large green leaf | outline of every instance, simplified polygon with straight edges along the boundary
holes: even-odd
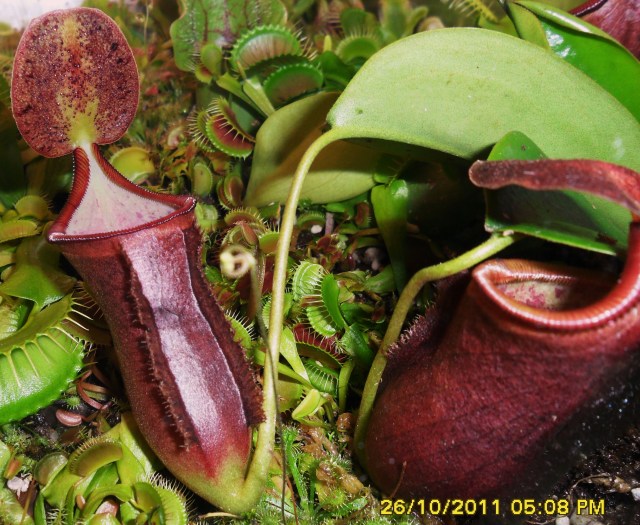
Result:
[[[475,28],[454,28],[416,34],[384,48],[368,61],[349,84],[328,115],[328,121],[340,137],[381,139],[431,148],[469,159],[478,156],[510,131],[518,130],[527,135],[552,158],[588,158],[604,160],[640,170],[640,124],[618,101],[585,75],[559,58],[530,43],[499,33]]]
[[[520,0],[509,5],[510,14],[521,37],[538,44],[541,33],[543,41],[542,46],[550,48],[557,55],[584,72],[618,99],[636,118],[640,117],[640,62],[623,46],[603,31],[579,18],[551,6],[528,0]],[[519,9],[530,15],[519,14]]]
[[[326,122],[326,114],[337,98],[336,93],[320,93],[290,104],[277,111],[266,120],[257,134],[251,173],[244,204],[250,206],[262,206],[274,202],[284,202],[288,194],[292,177],[301,158],[311,143],[321,135]],[[301,198],[320,203],[343,201],[367,191],[375,184],[373,177],[382,154],[365,147],[343,141],[332,144],[322,151],[313,165],[303,187]]]
[[[606,199],[575,191],[536,191],[512,185],[496,190],[486,190],[487,211],[485,226],[489,232],[506,231],[522,233],[550,241],[599,252],[613,254],[624,251],[627,243],[626,228],[621,228],[628,216],[622,207]],[[498,142],[490,153],[488,160],[534,160],[546,158],[543,152],[528,137],[518,132],[511,132]]]
[[[187,71],[193,68],[194,60],[204,43],[212,43],[221,48],[226,48],[232,45],[243,30],[261,24],[278,23],[286,20],[286,12],[281,2],[276,0],[181,0],[180,4],[182,16],[171,25],[170,32],[173,44],[176,64],[180,69]]]
[[[616,163],[640,172],[640,124],[622,104],[586,75],[553,54],[535,45],[504,34],[480,29],[456,28],[418,34],[386,47],[369,60],[352,80],[329,113],[328,120],[332,127],[327,140],[355,138],[376,139],[419,146],[469,159],[483,156],[488,149],[510,131],[519,130],[531,139],[550,158],[587,158]],[[629,212],[613,204],[607,211],[616,211],[607,220],[607,231],[620,233],[612,236],[624,244],[629,221]],[[585,196],[584,206],[596,205],[590,196]]]

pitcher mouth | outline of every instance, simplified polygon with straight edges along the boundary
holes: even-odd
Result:
[[[74,178],[71,193],[59,216],[50,229],[48,235],[49,242],[56,243],[104,239],[136,232],[150,227],[159,225],[190,212],[194,209],[196,202],[194,197],[155,193],[131,183],[112,166],[101,154],[96,143],[88,146],[76,148],[73,153],[74,167]]]
[[[617,285],[614,279],[608,279],[594,272],[557,265],[515,259],[511,260],[493,260],[478,267],[473,273],[473,279],[487,300],[504,313],[517,320],[543,328],[558,330],[572,330],[595,329],[622,315],[633,306],[633,293],[622,292],[640,288],[640,278],[638,274],[638,261],[629,261]]]

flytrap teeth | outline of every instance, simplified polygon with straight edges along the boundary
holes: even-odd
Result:
[[[258,26],[243,34],[233,47],[230,58],[231,65],[237,71],[246,71],[260,64],[278,57],[295,56],[300,56],[305,53],[297,35],[286,27],[274,25]]]
[[[265,92],[271,101],[276,106],[281,106],[292,100],[305,94],[319,90],[322,86],[324,78],[322,72],[310,63],[304,62],[301,63],[288,65],[280,68],[267,77],[263,85]]]
[[[204,124],[204,128],[206,136],[214,147],[232,157],[241,158],[245,158],[250,155],[253,150],[255,138],[243,131],[238,123],[234,112],[229,102],[225,99],[220,97],[214,100],[207,111],[209,115]]]

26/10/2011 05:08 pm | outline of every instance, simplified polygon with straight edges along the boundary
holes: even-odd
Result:
[[[576,515],[604,515],[605,511],[604,500],[582,499],[571,501],[567,499],[549,499],[538,501],[534,499],[513,499],[507,503],[497,499],[490,500],[484,499],[413,499],[409,500],[399,499],[382,499],[381,504],[381,515],[396,515],[416,513],[420,515],[429,514],[436,516],[448,515],[452,516],[491,515],[498,516],[505,509],[514,516],[547,516],[568,515],[575,509]]]

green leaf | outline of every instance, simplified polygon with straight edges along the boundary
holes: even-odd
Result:
[[[545,4],[547,4],[563,10],[565,11],[569,11],[581,5],[586,3],[585,0],[545,0]]]
[[[318,361],[312,358],[310,359],[305,359],[305,364],[310,380],[312,386],[321,392],[335,396],[337,392],[337,388],[339,376],[339,372],[333,369],[323,365]]]
[[[382,28],[391,41],[411,34],[419,21],[427,16],[428,12],[428,8],[424,6],[412,10],[411,3],[407,0],[381,0],[380,5],[380,21]]]
[[[137,507],[147,513],[162,505],[161,499],[154,486],[147,482],[140,481],[134,483],[132,486],[134,493],[135,503]]]
[[[131,487],[127,485],[117,484],[115,485],[101,487],[93,491],[87,499],[81,515],[84,519],[88,518],[94,514],[105,498],[114,498],[122,502],[132,499],[133,495],[133,491]]]
[[[259,207],[273,202],[284,201],[288,194],[294,172],[302,156],[312,142],[322,134],[327,112],[338,96],[333,93],[320,93],[287,105],[270,116],[264,123],[257,134],[251,174],[244,205]],[[345,142],[337,142],[327,147],[317,158],[303,187],[301,198],[317,203],[342,201],[358,195],[370,189],[375,184],[372,177],[381,154],[361,146]]]
[[[17,139],[19,135],[11,113],[3,103],[0,103],[0,166],[2,166],[2,172],[0,176],[0,203],[9,209],[17,201],[26,194],[27,180],[24,174],[20,153],[17,143]]]
[[[194,68],[194,56],[198,54],[205,43],[212,43],[221,48],[230,47],[241,33],[248,28],[256,26],[260,24],[281,23],[286,20],[286,12],[282,3],[278,0],[180,0],[182,16],[171,25],[170,32],[173,44],[176,64],[181,70],[188,71]]]
[[[392,266],[388,265],[378,274],[366,280],[364,287],[365,290],[379,294],[382,294],[392,292],[395,288],[395,281]]]
[[[84,522],[82,522],[86,525],[121,525],[121,521],[120,521],[111,514],[105,513],[100,513],[98,514],[94,514],[91,518]]]
[[[350,359],[342,366],[339,373],[338,386],[338,394],[339,408],[340,412],[346,412],[346,404],[350,381],[351,375],[355,367],[355,361]]]
[[[33,472],[35,478],[39,484],[43,486],[48,484],[65,466],[67,462],[67,454],[60,452],[51,452],[44,456],[37,464]],[[0,471],[3,470],[1,459],[0,460]]]
[[[291,415],[292,419],[299,421],[309,423],[305,420],[319,410],[326,401],[321,392],[315,389],[309,390],[309,392],[298,406],[294,410]]]
[[[496,31],[500,32],[514,36],[518,36],[514,26],[508,16],[504,16],[496,23],[485,18],[486,17],[481,16],[478,20],[478,27],[482,28]]]
[[[278,384],[277,388],[279,399],[278,405],[281,412],[285,412],[293,409],[299,402],[304,394],[305,388],[309,386],[303,379],[280,362],[278,365]],[[293,377],[285,376],[281,371],[283,368],[287,368]]]
[[[608,200],[588,194],[570,191],[535,191],[516,186],[509,186],[496,190],[486,192],[487,213],[484,227],[490,232],[505,231],[521,233],[551,241],[602,253],[615,254],[623,251],[627,244],[626,230],[616,226],[624,223],[626,215],[621,207]],[[538,146],[522,133],[513,132],[506,135],[491,151],[488,160],[533,160],[547,158]]]
[[[536,43],[538,42],[528,37],[532,34],[524,29],[530,25],[520,23],[520,15],[513,16],[520,11],[526,11],[530,17],[536,17],[537,26],[543,34],[545,48],[550,48],[557,55],[584,72],[619,100],[640,121],[640,62],[623,46],[603,31],[579,18],[548,5],[528,0],[521,0],[510,5],[511,15],[518,31],[523,37]]]
[[[341,340],[341,344],[347,353],[353,356],[362,364],[368,367],[372,364],[374,356],[373,352],[369,346],[365,337],[361,330],[354,325],[350,325],[346,330]]]
[[[127,461],[126,465],[122,465],[123,461],[118,462],[117,466],[120,479],[125,483],[133,483],[135,478],[140,479],[151,476],[153,472],[161,469],[162,465],[148,446],[134,420],[131,412],[123,412],[121,415],[121,421],[110,430],[107,434],[112,435],[123,445],[123,460]]]
[[[156,171],[154,164],[148,151],[142,147],[132,146],[117,151],[109,160],[110,164],[121,174],[135,184],[140,184],[150,175]]]
[[[513,159],[524,160],[534,160],[547,158],[543,151],[528,137],[524,134],[518,131],[508,132],[502,139],[495,144],[486,160],[509,160]]]
[[[507,133],[516,129],[526,134],[552,158],[592,158],[620,164],[640,171],[640,124],[618,101],[585,75],[559,58],[530,43],[496,32],[472,28],[450,28],[416,34],[386,47],[369,60],[352,80],[328,114],[328,121],[335,132],[332,138],[367,138],[413,145],[433,149],[469,159],[478,157]]]
[[[44,496],[43,496],[41,491],[37,496],[35,502],[33,512],[33,519],[36,525],[47,525],[47,513]]]
[[[295,339],[293,332],[288,328],[284,328],[282,334],[280,352],[290,365],[293,370],[306,381],[309,382],[309,377],[305,368],[299,356]]]
[[[340,289],[338,283],[333,274],[328,274],[323,277],[321,288],[321,292],[323,303],[333,322],[339,329],[343,329],[347,327],[346,322],[341,314],[339,302]]]
[[[518,35],[522,39],[526,40],[546,49],[550,49],[546,34],[538,18],[529,10],[517,3],[518,2],[508,3],[509,16],[514,25]]]
[[[336,89],[341,90],[345,87],[356,72],[356,67],[347,64],[332,51],[324,51],[317,59],[318,64],[323,73],[325,84],[327,89]]]
[[[112,463],[122,458],[122,450],[121,446],[118,442],[102,438],[94,438],[94,441],[87,441],[88,445],[80,449],[76,449],[69,457],[68,469],[70,473],[83,477],[87,477],[94,473],[98,472],[101,468]]]
[[[318,290],[326,271],[320,264],[304,260],[297,266],[291,279],[291,288],[293,299],[298,301],[308,295],[317,294]]]
[[[15,270],[11,274],[0,286],[0,293],[33,301],[39,310],[65,296],[73,287],[76,280],[58,269],[59,252],[47,242],[43,235],[23,240],[17,250]]]
[[[0,472],[4,473],[4,471],[12,456],[11,451],[7,445],[2,441],[0,439]]]
[[[401,292],[407,280],[406,257],[406,246],[409,191],[407,182],[399,179],[393,181],[387,186],[379,185],[373,188],[371,194],[371,200],[377,225],[381,233],[387,249],[393,270],[397,290]]]
[[[13,524],[14,523],[19,523],[23,525],[34,525],[34,521],[25,511],[23,507],[19,502],[13,492],[3,486],[0,489],[0,522]]]
[[[417,34],[386,47],[373,57],[352,80],[329,113],[328,120],[332,127],[320,147],[331,140],[363,138],[419,146],[469,159],[478,157],[510,131],[518,130],[525,134],[551,158],[583,158],[607,161],[640,171],[640,124],[620,102],[583,73],[561,59],[535,45],[497,32],[468,28],[455,28]],[[630,214],[620,206],[607,207],[606,229],[620,246],[625,246]],[[582,210],[587,210],[594,200],[576,197]],[[388,83],[393,78],[402,78],[403,82]],[[605,227],[603,215],[597,228]]]

